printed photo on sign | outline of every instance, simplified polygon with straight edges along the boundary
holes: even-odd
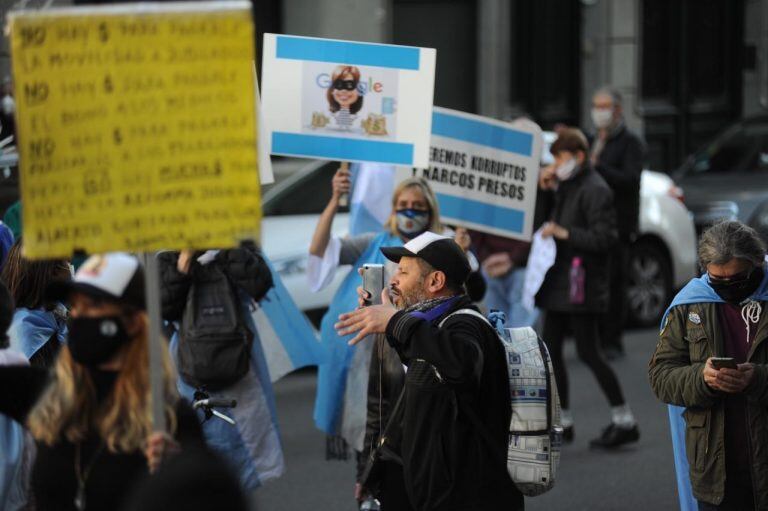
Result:
[[[304,71],[303,105],[302,112],[305,133],[323,133],[352,136],[382,140],[395,139],[397,123],[396,112],[396,98],[398,83],[398,72],[394,70],[341,64],[335,66],[324,63],[304,62]]]
[[[269,154],[275,155],[354,162],[421,167],[427,167],[431,130],[436,50],[427,48],[270,34],[264,34],[262,86],[265,140]]]

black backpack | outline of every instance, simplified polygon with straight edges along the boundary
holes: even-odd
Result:
[[[182,378],[188,383],[200,388],[215,390],[227,387],[237,382],[247,373],[250,363],[250,354],[253,336],[243,320],[241,302],[238,295],[238,291],[224,271],[217,263],[196,267],[194,281],[188,293],[181,323],[177,357],[178,370]]]

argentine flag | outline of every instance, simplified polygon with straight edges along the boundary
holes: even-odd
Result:
[[[373,232],[380,232],[391,213],[392,209],[391,200],[395,185],[395,166],[371,163],[353,163],[351,167],[352,190],[350,201],[350,213],[349,230],[351,236]]]
[[[268,368],[271,381],[275,382],[287,374],[302,367],[318,365],[323,359],[323,353],[317,333],[307,318],[293,301],[279,275],[265,255],[264,259],[272,272],[274,286],[251,315],[259,336]]]

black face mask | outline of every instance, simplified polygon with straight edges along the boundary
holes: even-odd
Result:
[[[764,276],[764,272],[762,268],[756,268],[744,277],[732,280],[710,279],[710,285],[715,292],[726,302],[733,304],[738,304],[742,302],[752,295],[757,289],[762,281]]]
[[[97,366],[110,360],[129,339],[122,320],[119,316],[107,316],[105,317],[86,317],[70,318],[68,325],[68,345],[73,359],[79,363],[91,367]]]

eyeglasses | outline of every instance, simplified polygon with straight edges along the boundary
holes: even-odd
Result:
[[[719,284],[724,285],[742,281],[750,278],[754,269],[754,268],[745,270],[737,274],[733,275],[729,277],[715,277],[708,273],[710,284]]]
[[[344,80],[338,79],[333,82],[333,88],[337,90],[346,90],[353,91],[357,86],[357,82],[353,80]]]

